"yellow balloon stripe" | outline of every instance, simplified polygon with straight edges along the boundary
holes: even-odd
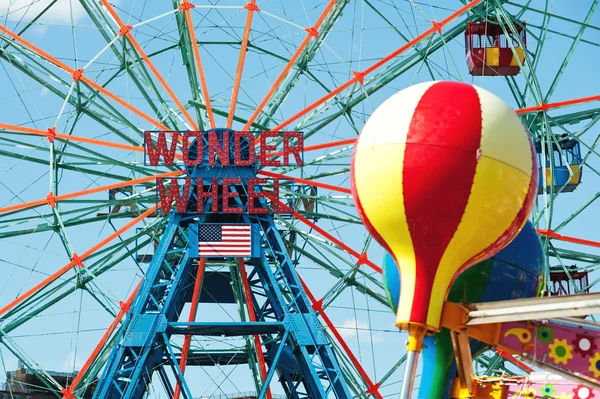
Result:
[[[363,209],[373,227],[388,245],[398,265],[402,264],[400,302],[404,305],[398,307],[398,320],[406,321],[410,319],[411,306],[405,306],[413,303],[414,296],[416,269],[416,262],[411,238],[406,219],[403,198],[403,168],[405,143],[370,146],[362,146],[355,152],[354,167],[354,183]],[[375,169],[372,165],[379,165]]]
[[[524,172],[503,162],[483,155],[477,166],[471,194],[462,219],[442,258],[435,277],[432,292],[436,295],[444,295],[451,284],[457,270],[475,255],[483,251],[495,242],[510,226],[523,206],[529,187],[531,176],[531,163],[529,174]],[[432,300],[429,308],[427,324],[431,326],[439,326],[443,301]]]
[[[510,109],[506,103],[496,96],[488,91],[478,87],[475,88],[482,104],[486,104],[482,108],[482,126],[481,149],[482,156],[492,158],[511,165],[524,172],[527,176],[531,176],[532,168],[532,162],[530,146],[528,135],[524,133],[524,127],[518,116]]]

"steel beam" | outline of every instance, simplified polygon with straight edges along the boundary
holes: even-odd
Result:
[[[166,332],[171,334],[188,335],[221,336],[239,336],[259,334],[275,334],[286,330],[284,323],[280,322],[173,322],[168,324]]]

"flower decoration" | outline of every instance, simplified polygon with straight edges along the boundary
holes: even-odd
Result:
[[[573,358],[572,350],[573,348],[572,346],[567,344],[567,339],[554,339],[554,343],[549,345],[550,352],[549,357],[553,359],[554,363],[558,364],[561,363],[566,365],[568,361]]]
[[[580,385],[573,389],[574,394],[575,394],[573,399],[590,399],[595,397],[595,395],[592,390],[588,388],[581,385]]]
[[[537,337],[543,345],[552,342],[554,331],[554,330],[551,329],[545,326],[544,326],[537,328]]]
[[[540,393],[542,398],[553,398],[553,396],[556,392],[556,389],[555,389],[553,384],[545,384],[541,389]]]
[[[596,353],[594,356],[589,359],[590,367],[587,369],[593,373],[595,378],[599,378],[600,376],[600,353]]]
[[[591,356],[593,352],[598,348],[593,337],[585,335],[580,334],[576,334],[576,336],[572,343],[574,346],[574,351],[584,357]]]

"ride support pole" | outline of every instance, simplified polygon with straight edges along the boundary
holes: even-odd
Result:
[[[408,333],[409,335],[407,343],[407,355],[406,362],[400,395],[400,399],[411,399],[418,363],[418,358],[422,348],[424,338],[427,332],[427,326],[420,324],[412,323],[408,325]]]

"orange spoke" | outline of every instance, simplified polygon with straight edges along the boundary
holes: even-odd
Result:
[[[261,11],[255,3],[256,0],[251,0],[245,7],[248,11],[240,52],[234,84],[230,106],[228,116],[226,127],[231,128],[235,111],[238,95],[244,64],[252,21],[253,17],[254,11]]]
[[[309,146],[304,147],[303,149],[305,152],[308,151],[313,151],[323,149],[330,148],[338,146],[351,145],[355,143],[357,139],[355,138],[351,138],[353,139],[348,139],[320,144]]]
[[[515,113],[520,115],[538,112],[542,111],[545,112],[551,109],[566,107],[581,104],[598,101],[600,101],[600,95],[583,97],[567,100],[559,101],[551,103],[543,103],[539,105],[516,109]],[[310,151],[317,150],[339,146],[350,145],[355,143],[356,139],[347,139],[309,146],[304,147],[303,151]],[[267,154],[268,157],[278,156],[282,154],[282,151],[278,151],[280,152]],[[274,128],[273,132],[284,126],[283,124]]]
[[[67,390],[63,390],[64,398],[69,398],[74,392],[77,386],[110,337],[117,327],[119,323],[129,311],[132,303],[140,287],[143,280],[143,278],[138,284],[125,303],[120,302],[120,310],[119,312],[100,340],[87,360],[79,371]]]
[[[257,322],[256,314],[252,298],[246,270],[243,258],[238,258],[238,264],[239,266],[245,293],[249,317],[251,322]],[[266,365],[259,334],[255,334],[254,338],[257,355],[259,362],[263,383],[266,383],[267,373]],[[266,395],[268,399],[272,399],[270,388],[267,387]]]
[[[172,171],[165,173],[149,176],[143,178],[135,179],[94,188],[65,194],[55,195],[49,194],[46,198],[25,203],[8,206],[9,207],[0,208],[0,214],[23,209],[30,208],[47,204],[51,206],[55,206],[57,202],[68,199],[72,199],[77,197],[96,193],[110,190],[111,189],[124,187],[133,185],[152,181],[161,178],[177,176],[183,173],[182,171]]]
[[[158,70],[146,54],[130,32],[132,27],[128,25],[125,25],[107,0],[101,0],[102,3],[114,19],[119,27],[119,35],[125,35],[128,40],[148,66],[164,89],[165,89],[180,111],[195,130],[199,130],[198,126],[186,109],[166,82]]]
[[[323,188],[348,194],[352,194],[351,190],[347,188],[340,187],[324,183],[314,181],[300,178],[281,174],[262,170],[257,173],[259,174],[274,178],[287,179],[304,184]]]
[[[156,205],[150,208],[110,235],[89,249],[80,256],[75,253],[72,256],[72,260],[56,272],[49,276],[45,279],[23,294],[18,297],[0,310],[0,315],[4,314],[33,295],[59,278],[75,266],[83,267],[83,260],[94,254],[98,250],[111,241],[122,234],[157,210],[158,206]]]
[[[305,217],[282,202],[275,198],[270,194],[265,193],[265,196],[273,201],[279,201],[279,205],[284,209],[290,209],[293,216],[330,241],[349,254],[356,258],[358,266],[366,264],[378,273],[382,275],[382,268],[378,266],[369,259],[365,251],[361,254],[351,248],[314,223],[309,220]]]
[[[312,151],[329,148],[346,145],[351,145],[355,143],[357,139],[353,138],[354,139],[348,139],[320,144],[302,147],[304,152]],[[267,153],[266,156],[270,158],[282,156],[280,155],[283,154],[283,150],[278,151],[280,152],[274,153]]]
[[[197,308],[203,281],[206,258],[201,258],[199,262],[192,298],[188,320],[190,322],[194,322],[196,317]],[[187,360],[189,349],[191,342],[191,335],[186,334],[184,338],[184,342],[181,350],[180,367],[182,375],[185,373],[185,369],[187,364]],[[176,385],[173,397],[175,399],[179,399],[180,393],[180,388],[179,383]]]
[[[590,246],[600,248],[600,242],[568,236],[562,235],[548,229],[542,230],[544,229],[536,229],[540,235],[545,235],[546,237],[556,239],[562,241],[578,244]]]
[[[83,137],[79,136],[56,133],[53,128],[46,130],[47,131],[8,124],[0,123],[0,129],[10,131],[29,134],[39,136],[45,136],[50,140],[54,138],[66,141],[72,141],[92,144],[138,152],[144,152],[144,148],[125,144],[114,143],[112,142]]]
[[[355,72],[354,77],[297,113],[271,130],[274,131],[280,131],[291,123],[304,116],[324,103],[339,94],[346,89],[356,83],[362,84],[365,77],[415,45],[429,36],[434,33],[440,31],[442,27],[446,25],[459,16],[482,2],[484,0],[472,0],[471,2],[462,7],[440,22],[433,23],[431,27],[379,61],[374,64],[362,72]],[[249,126],[247,125],[244,130]]]
[[[169,130],[169,128],[163,124],[149,116],[130,104],[124,101],[103,87],[83,75],[83,69],[75,70],[51,55],[24,39],[20,36],[0,25],[0,31],[10,37],[47,61],[53,64],[59,68],[72,75],[74,81],[80,80],[99,92],[110,98],[154,126],[156,126],[164,130]]]
[[[306,27],[307,35],[290,59],[278,77],[272,85],[267,93],[255,110],[242,130],[248,130],[249,128],[259,115],[278,87],[287,76],[287,75],[302,52],[308,44],[311,38],[318,39],[318,29],[327,16],[328,14],[335,4],[336,0],[330,0],[330,1],[321,15],[313,27],[307,28]]]
[[[121,149],[138,152],[144,152],[144,148],[125,144],[114,143],[108,141],[89,138],[79,136],[56,133],[55,128],[51,128],[45,131],[38,129],[24,127],[15,125],[0,123],[0,129],[10,131],[48,137],[49,142],[56,138],[57,139],[67,141],[72,141],[98,145],[119,149]],[[182,153],[176,153],[174,158],[183,159]],[[178,136],[178,141],[182,142],[182,137]]]
[[[323,299],[317,300],[313,294],[300,276],[298,276],[303,287],[308,297],[312,304],[312,308],[320,315],[336,338],[367,385],[367,389],[366,392],[372,394],[379,399],[383,399],[382,395],[379,392],[379,388],[380,384],[375,384],[370,378],[337,329],[322,307]]]
[[[190,8],[194,8],[194,6],[186,0],[180,5],[180,10],[184,10],[186,21],[191,42],[197,69],[205,102],[210,128],[215,128],[216,126],[207,84],[202,64],[198,45],[192,20]]]
[[[596,95],[592,96],[584,97],[568,100],[551,103],[543,103],[539,105],[519,109],[515,111],[518,114],[524,114],[542,111],[546,111],[550,109],[565,107],[580,104],[589,102],[600,101],[600,95]]]
[[[367,258],[366,253],[361,254],[351,248],[345,244],[340,240],[336,238],[314,223],[309,220],[302,215],[297,212],[298,211],[293,210],[293,216],[322,235],[323,236],[354,257],[357,258],[357,264],[359,265],[366,264],[378,273],[382,275],[382,269]],[[281,207],[287,207],[285,204],[281,203]]]

